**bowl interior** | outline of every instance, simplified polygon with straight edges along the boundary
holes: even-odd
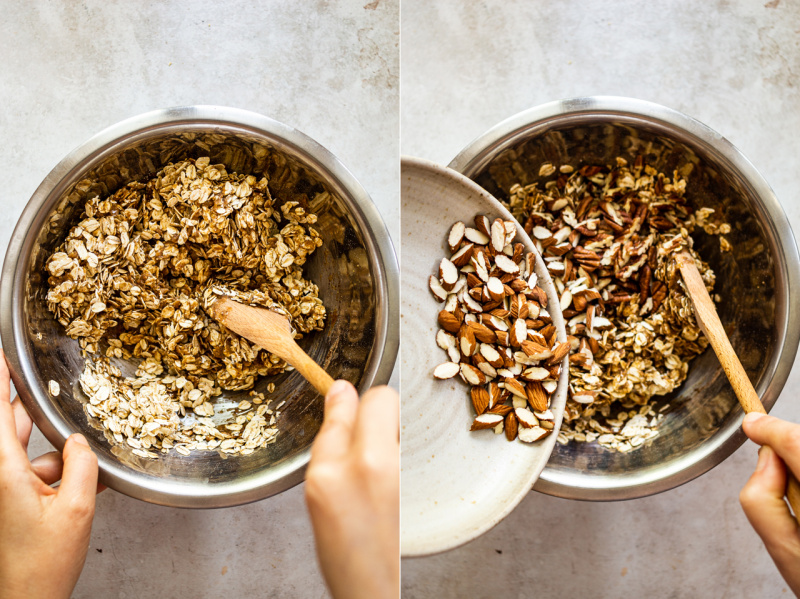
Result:
[[[319,215],[318,228],[324,243],[305,264],[305,275],[318,284],[328,314],[325,330],[305,336],[300,345],[335,378],[344,378],[356,384],[371,385],[382,354],[382,336],[376,328],[379,293],[378,257],[370,248],[363,217],[352,197],[338,180],[294,146],[277,137],[224,124],[196,122],[165,125],[137,132],[97,152],[59,176],[28,236],[36,240],[24,247],[17,266],[17,276],[23,276],[21,325],[14,328],[20,360],[31,365],[25,373],[26,383],[35,399],[34,413],[51,412],[45,416],[61,437],[77,430],[86,434],[99,456],[102,470],[118,475],[105,480],[117,489],[152,501],[183,504],[169,495],[213,494],[211,487],[235,483],[250,487],[253,499],[269,494],[252,488],[271,484],[295,472],[291,485],[299,481],[308,458],[308,448],[320,426],[323,409],[322,398],[296,371],[258,380],[255,388],[273,399],[272,407],[285,400],[277,425],[280,431],[276,442],[249,455],[233,457],[212,451],[196,451],[186,458],[173,451],[152,461],[138,457],[126,446],[108,444],[97,421],[88,421],[80,402],[86,399],[77,382],[84,363],[78,343],[68,337],[46,308],[47,279],[43,264],[80,214],[85,198],[108,195],[128,182],[153,176],[166,163],[209,155],[212,163],[222,163],[232,172],[268,176],[271,195],[279,200],[298,200]],[[215,420],[225,420],[239,401],[248,397],[249,391],[223,393],[215,405]],[[45,391],[51,378],[61,384],[60,397],[53,399]],[[136,364],[116,361],[125,374],[132,374]],[[275,383],[275,392],[266,393],[269,382]],[[154,492],[155,479],[160,479],[160,492]]]
[[[648,164],[670,175],[676,170],[688,179],[686,197],[695,208],[711,207],[721,219],[733,228],[727,237],[733,248],[731,252],[721,253],[718,239],[701,232],[693,235],[696,248],[717,274],[715,291],[722,299],[716,306],[734,349],[768,409],[774,402],[781,388],[765,393],[776,369],[784,341],[787,316],[785,292],[779,293],[786,276],[776,258],[782,252],[768,229],[772,226],[756,190],[735,167],[709,144],[666,123],[629,114],[567,114],[522,128],[458,168],[502,201],[506,201],[512,183],[539,183],[539,166],[544,162],[575,165],[610,165],[618,155],[632,162],[640,154]],[[674,405],[660,425],[659,435],[629,453],[617,453],[590,442],[557,445],[537,488],[556,495],[586,499],[613,499],[644,495],[674,486],[710,468],[716,460],[689,474],[684,469],[714,452],[723,452],[719,462],[745,440],[739,428],[742,412],[711,348],[692,362],[687,380],[675,393],[660,400]]]

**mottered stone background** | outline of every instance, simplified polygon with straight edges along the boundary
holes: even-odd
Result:
[[[699,119],[732,141],[761,171],[781,201],[796,234],[800,232],[800,86],[800,4],[785,0],[718,0],[698,3],[690,0],[612,1],[589,0],[481,2],[402,0],[401,152],[446,164],[474,138],[511,115],[541,103],[581,95],[623,95],[658,102]],[[792,596],[740,509],[737,495],[756,463],[756,447],[748,442],[728,460],[694,482],[657,496],[627,502],[591,503],[563,500],[532,492],[505,521],[482,537],[447,554],[403,561],[403,597],[408,599],[578,597],[615,599],[622,596],[662,598],[702,597],[709,599]],[[800,370],[795,369],[772,413],[800,423]]]
[[[28,2],[0,2],[4,14],[0,24],[0,160],[5,172],[0,200],[0,250],[3,254],[25,203],[45,176],[68,152],[107,126],[145,111],[177,105],[214,104],[253,110],[297,128],[331,150],[367,189],[383,215],[396,245],[399,233],[398,159],[398,0],[289,1],[248,2],[241,0],[147,1],[126,2],[45,0]],[[74,594],[74,599],[130,599],[143,596],[166,597],[318,598],[328,596],[315,560],[313,540],[300,485],[275,497],[251,505],[219,510],[178,510],[147,504],[108,490],[99,496],[87,563]],[[29,448],[32,457],[52,449],[37,432]]]

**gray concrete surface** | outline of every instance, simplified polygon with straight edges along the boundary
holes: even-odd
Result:
[[[371,194],[396,240],[399,234],[398,203],[398,2],[358,0],[299,2],[280,0],[264,2],[228,1],[19,1],[0,1],[0,27],[0,159],[4,172],[0,205],[0,251],[3,255],[17,219],[30,195],[55,164],[72,149],[106,126],[148,110],[182,104],[219,104],[257,111],[297,128],[327,147],[349,168]],[[152,506],[107,490],[99,498],[88,560],[73,597],[77,599],[152,597],[245,597],[302,598],[327,596],[316,562],[301,485],[280,495],[252,505],[216,511],[187,511]],[[31,444],[31,456],[51,449],[38,433]]]
[[[508,116],[546,101],[582,95],[624,95],[662,103],[701,120],[736,144],[772,184],[796,232],[800,232],[798,133],[800,129],[800,7],[796,2],[735,0],[696,2],[685,0],[620,1],[572,0],[558,2],[425,0],[403,0],[401,22],[401,151],[447,164],[468,142]],[[455,551],[429,558],[403,561],[403,597],[411,599],[442,598],[627,597],[684,598],[790,597],[790,593],[738,506],[737,494],[756,463],[756,448],[749,442],[727,461],[696,481],[662,495],[629,502],[601,504],[574,502],[531,493],[505,521],[481,538]],[[800,422],[800,372],[795,369],[773,413]]]

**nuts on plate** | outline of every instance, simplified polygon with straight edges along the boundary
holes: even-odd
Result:
[[[472,431],[491,429],[498,434],[504,432],[507,439],[535,442],[549,435],[554,427],[554,414],[549,408],[551,395],[556,389],[562,361],[569,351],[569,343],[557,341],[555,328],[547,308],[547,294],[537,285],[538,279],[534,269],[535,254],[525,253],[522,243],[514,243],[518,226],[514,221],[490,220],[484,214],[474,218],[474,228],[457,221],[446,238],[452,254],[439,262],[437,274],[429,277],[430,290],[436,300],[444,303],[438,315],[437,345],[447,353],[448,359],[433,370],[433,377],[447,379],[458,376],[470,386],[470,395],[476,416],[471,427]]]

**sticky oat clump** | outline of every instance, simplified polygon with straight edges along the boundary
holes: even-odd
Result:
[[[45,264],[49,275],[48,309],[87,353],[104,357],[88,362],[79,382],[90,399],[86,412],[100,419],[108,435],[146,455],[175,446],[183,453],[191,449],[220,447],[232,453],[251,451],[275,437],[267,428],[275,419],[261,395],[258,409],[250,405],[219,429],[210,419],[215,410],[209,400],[227,390],[249,390],[258,377],[282,373],[288,366],[281,360],[220,326],[205,310],[220,294],[230,295],[243,302],[272,309],[288,316],[298,337],[323,327],[326,314],[317,285],[303,277],[302,266],[322,241],[314,227],[318,217],[295,201],[277,202],[270,194],[267,178],[227,172],[223,165],[212,165],[207,157],[167,165],[150,181],[130,183],[107,198],[95,197],[87,201],[79,221]],[[124,378],[108,358],[138,359],[140,363],[135,377]],[[199,420],[183,425],[179,419],[191,410]]]
[[[661,415],[654,410],[656,398],[672,392],[686,380],[690,361],[709,345],[694,319],[693,309],[671,257],[683,250],[690,251],[713,298],[715,275],[706,262],[692,249],[692,233],[700,229],[719,237],[722,252],[731,248],[724,236],[731,231],[728,224],[711,222],[712,208],[693,209],[685,196],[687,181],[676,172],[670,177],[647,165],[640,156],[632,165],[620,157],[611,167],[587,165],[577,169],[570,165],[543,164],[538,172],[545,185],[513,185],[509,192],[508,206],[537,244],[557,287],[571,345],[569,394],[559,442],[595,441],[614,450],[627,451],[656,435],[656,426]]]

